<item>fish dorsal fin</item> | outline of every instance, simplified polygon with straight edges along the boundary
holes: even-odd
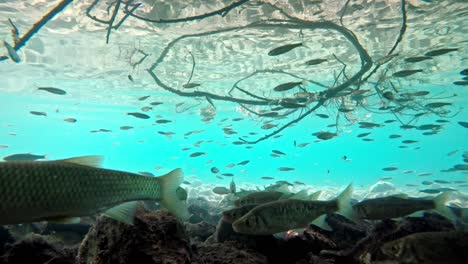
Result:
[[[308,195],[307,190],[302,190],[293,195],[289,197],[290,199],[307,200],[308,200]],[[280,198],[283,199],[284,199],[285,195],[284,195]]]
[[[101,156],[79,156],[81,157],[76,157],[60,160],[63,162],[77,164],[85,166],[100,168],[102,163],[103,157]]]
[[[115,220],[125,223],[129,224],[133,224],[134,222],[134,217],[138,203],[138,201],[130,201],[132,202],[127,202],[114,207],[104,212],[104,216],[105,215]]]
[[[289,186],[287,184],[283,184],[279,187],[278,187],[276,191],[286,194],[289,194],[290,193]]]

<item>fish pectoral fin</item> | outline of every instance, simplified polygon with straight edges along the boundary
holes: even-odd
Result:
[[[134,218],[136,210],[138,203],[138,201],[130,201],[132,202],[127,202],[116,206],[107,210],[103,214],[115,220],[132,225],[134,222]]]
[[[413,217],[423,217],[424,215],[424,210],[420,210],[422,211],[417,211],[412,213],[406,216]]]
[[[94,167],[98,168],[101,167],[102,162],[103,158],[102,156],[81,156],[79,157],[75,157],[61,160],[59,161],[70,163],[86,166],[90,167]]]
[[[80,223],[80,217],[56,217],[52,218],[47,218],[43,220],[47,221],[51,223],[66,224],[76,224]]]
[[[312,221],[311,224],[312,224],[319,227],[324,230],[329,231],[333,231],[333,230],[328,224],[325,220],[326,220],[326,214],[324,214],[320,216]]]

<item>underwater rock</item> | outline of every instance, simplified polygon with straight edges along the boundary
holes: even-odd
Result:
[[[445,218],[439,215],[426,213],[423,217],[407,217],[400,221],[386,220],[378,222],[370,232],[368,236],[360,240],[354,247],[337,252],[326,251],[322,251],[320,255],[327,257],[333,256],[335,259],[337,264],[342,263],[369,263],[372,261],[386,261],[389,259],[381,253],[381,248],[384,243],[398,239],[414,233],[437,231],[449,231],[454,230],[453,224]]]
[[[235,264],[239,263],[246,264],[265,264],[269,263],[266,257],[259,253],[245,247],[238,243],[230,241],[232,242],[219,243],[206,245],[202,245],[197,248],[197,258],[192,264]]]
[[[215,233],[217,227],[209,223],[203,221],[196,224],[188,223],[185,224],[186,231],[193,242],[202,242]]]
[[[41,264],[45,263],[52,264],[75,264],[76,248],[64,248],[63,245],[56,243],[53,244],[48,242],[42,235],[32,234],[24,239],[13,244],[8,244],[5,248],[5,253],[1,259],[0,257],[0,263],[16,263]]]
[[[165,211],[155,211],[147,212],[140,207],[136,214],[134,225],[128,225],[103,216],[99,217],[88,233],[80,246],[76,264],[94,263],[92,264],[111,263],[143,263],[147,264],[152,263],[190,263],[192,259],[192,255],[189,240],[182,224],[176,217],[169,214]]]

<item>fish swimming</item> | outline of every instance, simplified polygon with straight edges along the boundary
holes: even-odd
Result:
[[[67,92],[63,90],[58,88],[52,87],[38,87],[37,91],[38,90],[40,90],[47,91],[47,92],[59,95],[65,95],[66,93]]]
[[[245,234],[266,235],[278,233],[293,229],[307,227],[315,219],[317,224],[324,227],[325,223],[322,215],[338,211],[343,214],[347,214],[350,209],[350,200],[352,192],[352,185],[350,184],[336,199],[325,201],[307,201],[295,199],[288,199],[271,202],[260,205],[251,210],[232,224],[234,231]]]
[[[18,153],[20,154],[15,154],[4,157],[3,160],[8,161],[34,161],[40,159],[46,159],[46,156],[44,155],[38,155],[26,153]]]
[[[289,44],[275,48],[269,51],[268,54],[270,56],[277,56],[288,52],[298,47],[303,46],[303,43],[295,43],[293,44]]]
[[[393,263],[428,263],[435,264],[458,263],[465,263],[468,258],[468,231],[459,231],[433,232],[424,232],[411,234],[402,238],[385,243],[381,248],[382,253],[388,257],[392,258]]]
[[[133,223],[137,201],[141,200],[158,202],[176,216],[186,219],[189,215],[186,204],[179,200],[176,191],[183,179],[183,175],[181,169],[176,169],[161,177],[149,177],[127,172],[98,168],[102,158],[98,156],[84,156],[68,159],[51,161],[31,162],[0,162],[0,179],[2,183],[0,187],[0,225],[45,221],[63,222],[67,223],[74,222],[80,217],[92,215],[103,212],[110,217],[126,223]]]
[[[446,192],[437,196],[433,199],[427,199],[409,198],[405,195],[397,195],[364,200],[352,206],[353,210],[349,218],[356,219],[380,220],[403,217],[419,211],[434,210],[451,220],[455,217],[449,208],[444,205],[450,197],[450,192]]]
[[[416,73],[424,71],[421,69],[417,69],[415,70],[404,70],[393,73],[392,76],[397,77],[406,77],[412,75]]]

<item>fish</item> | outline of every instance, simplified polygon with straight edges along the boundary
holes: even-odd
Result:
[[[466,80],[462,81],[457,81],[453,82],[454,85],[461,86],[466,86],[468,85],[468,81]]]
[[[290,82],[282,84],[281,84],[277,86],[272,90],[276,91],[286,91],[296,87],[297,86],[301,85],[304,82],[300,81],[302,82]]]
[[[416,143],[419,141],[413,140],[403,140],[402,143],[407,144],[411,144]]]
[[[468,122],[460,121],[459,120],[458,124],[465,128],[468,128]]]
[[[210,170],[211,172],[215,174],[220,172],[218,168],[216,167],[212,167]]]
[[[142,119],[148,119],[151,117],[143,113],[134,112],[130,112],[125,114],[129,115],[134,116],[134,117]]]
[[[262,177],[261,178],[261,179],[266,180],[273,180],[276,178],[268,176],[264,176]]]
[[[431,185],[434,183],[430,181],[422,181],[422,184],[425,185]]]
[[[200,84],[196,83],[187,83],[183,85],[183,88],[190,89],[200,86]]]
[[[314,220],[317,225],[325,227],[324,217],[319,217],[325,214],[335,212],[346,214],[350,209],[350,200],[352,193],[352,185],[350,184],[337,198],[327,201],[311,201],[296,199],[287,199],[270,202],[259,205],[251,210],[246,214],[232,223],[233,230],[241,234],[261,235],[269,235],[294,229],[308,227],[310,223]]]
[[[0,145],[0,149],[5,149],[9,147],[8,145]]]
[[[327,59],[312,59],[308,61],[305,64],[310,66],[315,65],[317,65],[327,61]]]
[[[308,195],[306,190],[301,191],[295,194],[282,191],[284,190],[283,186],[277,190],[283,190],[281,191],[262,191],[250,193],[242,197],[235,201],[234,200],[234,205],[238,207],[246,205],[254,204],[258,205],[274,201],[281,199],[288,199],[290,198],[308,200],[316,200],[321,192],[316,192]],[[287,183],[277,182],[277,184],[289,184]]]
[[[404,173],[402,174],[410,174],[415,172],[412,170],[407,170],[402,172]]]
[[[259,205],[255,204],[248,204],[246,205],[245,205],[228,210],[222,212],[223,220],[229,223],[232,223],[244,215],[257,206]]]
[[[134,128],[131,126],[121,126],[120,129],[123,130],[129,130]]]
[[[292,43],[294,44],[289,44],[278,47],[271,50],[268,53],[269,56],[277,56],[288,52],[298,47],[304,46],[303,45],[303,43]]]
[[[130,74],[126,77],[132,82],[135,80],[133,78]]]
[[[404,70],[393,73],[392,76],[397,77],[406,77],[420,72],[424,72],[423,71],[422,69],[418,69],[414,70]]]
[[[360,128],[368,128],[381,127],[382,125],[370,122],[358,122],[358,123],[360,126]]]
[[[14,47],[12,47],[9,43],[4,40],[3,43],[6,49],[7,49],[8,57],[13,61],[16,63],[22,62],[21,61],[21,59]]]
[[[245,165],[249,163],[251,161],[249,160],[245,160],[236,164],[239,165]]]
[[[195,152],[193,153],[192,153],[188,156],[191,157],[198,157],[203,155],[207,155],[206,154],[205,152]]]
[[[322,118],[329,118],[329,116],[325,114],[321,114],[319,113],[315,115]]]
[[[430,56],[417,56],[415,57],[409,57],[404,60],[407,62],[413,63],[422,61],[432,59]]]
[[[404,217],[419,211],[435,210],[435,211],[449,219],[454,219],[455,217],[450,209],[445,205],[450,198],[451,192],[445,192],[432,199],[411,198],[404,194],[364,200],[352,206],[352,213],[348,217],[353,220],[359,219],[376,220],[380,220]]]
[[[399,169],[396,167],[386,167],[381,169],[384,171],[394,171]]]
[[[365,137],[371,134],[372,133],[360,133],[362,134],[358,134],[357,137],[362,138],[360,137]]]
[[[65,122],[72,123],[76,123],[77,121],[77,119],[73,118],[68,118],[64,119]]]
[[[154,101],[156,102],[151,102],[150,105],[155,106],[163,104],[164,103],[160,102]]]
[[[145,106],[141,108],[141,111],[146,112],[147,112],[153,109],[153,108],[149,106]]]
[[[61,89],[53,87],[38,87],[37,90],[41,90],[46,91],[53,94],[60,95],[65,95],[67,92]]]
[[[438,108],[450,105],[452,105],[451,103],[443,102],[436,102],[434,103],[430,103],[425,105],[426,108]]]
[[[390,258],[393,263],[421,263],[442,264],[453,263],[451,264],[461,263],[459,264],[465,263],[468,258],[468,231],[464,230],[459,230],[455,231],[446,231],[426,232],[414,233],[392,241],[383,244],[380,250],[386,259]]]
[[[305,147],[311,143],[305,142],[307,143],[301,143],[296,146],[300,148],[301,148]]]
[[[319,139],[324,140],[328,140],[333,138],[338,135],[336,133],[326,132],[318,132],[313,134],[315,136]]]
[[[424,54],[425,56],[429,56],[431,57],[443,55],[450,52],[456,51],[459,49],[457,48],[443,48],[445,49],[441,49],[430,51]]]
[[[219,195],[226,195],[231,193],[231,191],[225,187],[216,187],[212,189],[212,192]]]
[[[237,165],[233,163],[229,163],[231,164],[228,164],[224,167],[229,168],[231,168]]]
[[[22,153],[18,154],[15,154],[4,157],[3,160],[10,162],[13,161],[33,161],[41,159],[46,159],[46,155],[38,155],[27,153]]]
[[[222,173],[224,174],[220,174],[224,176],[231,177],[235,175],[231,173],[230,173]]]
[[[47,116],[47,113],[43,112],[35,111],[30,111],[31,114],[39,116]]]
[[[278,170],[281,171],[290,171],[295,170],[295,168],[287,167],[279,167]]]
[[[280,155],[287,155],[283,152],[278,150],[272,150],[273,153]]]
[[[461,170],[465,171],[468,170],[468,164],[456,164],[458,165],[454,165],[453,168],[456,170]]]
[[[430,176],[432,175],[432,173],[426,172],[424,173],[419,173],[417,176],[421,177]]]
[[[161,119],[157,120],[156,119],[156,123],[160,124],[164,124],[172,122],[171,120]]]
[[[450,182],[449,181],[441,180],[434,180],[434,182],[441,184],[449,184]]]
[[[421,125],[416,128],[418,130],[438,130],[444,127],[442,125],[430,124],[424,124],[426,125]]]
[[[459,72],[460,75],[463,75],[468,76],[468,68],[466,69],[465,69]]]
[[[119,221],[129,224],[133,223],[136,208],[138,200],[149,200],[156,201],[175,215],[183,219],[187,219],[189,215],[186,204],[181,202],[175,191],[183,180],[183,174],[180,169],[176,169],[160,177],[149,177],[127,172],[98,168],[102,160],[101,156],[81,156],[62,160],[29,162],[25,161],[5,162],[0,164],[2,179],[0,198],[4,201],[0,206],[0,225],[45,221],[70,223],[77,221],[79,217],[97,214],[102,212],[106,215]]]
[[[391,139],[393,139],[403,137],[401,135],[393,134],[388,137]]]

